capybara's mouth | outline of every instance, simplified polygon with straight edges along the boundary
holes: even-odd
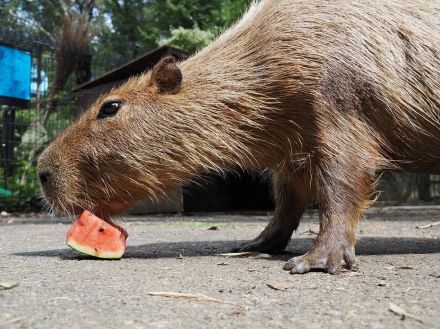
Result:
[[[129,205],[126,203],[114,200],[112,201],[97,202],[96,206],[91,209],[86,209],[93,213],[97,216],[107,221],[111,216],[121,214]],[[83,210],[85,209],[81,209],[81,213]]]
[[[53,210],[59,213],[77,217],[82,214],[84,210],[89,211],[95,215],[107,221],[111,216],[118,215],[122,213],[127,207],[128,209],[129,204],[123,202],[117,201],[105,201],[95,202],[92,204],[76,205],[72,205],[67,207],[57,202],[53,203],[48,200],[48,204],[50,204]]]
[[[81,216],[84,211],[88,211],[94,215],[109,223],[111,225],[117,228],[123,232],[124,232],[125,236],[128,237],[128,233],[127,232],[123,227],[116,223],[110,218],[114,215],[120,214],[126,207],[125,206],[122,210],[121,203],[112,202],[114,203],[107,203],[103,206],[95,208],[94,208],[93,212],[88,209],[82,209],[77,213],[75,213],[75,216]]]
[[[108,218],[101,218],[107,222],[111,225],[117,228],[124,233],[125,237],[128,237],[128,232],[120,225],[114,222],[112,219]]]

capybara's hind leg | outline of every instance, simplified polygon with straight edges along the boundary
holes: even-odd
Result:
[[[276,206],[273,217],[270,222],[260,235],[242,246],[239,251],[257,251],[271,253],[275,253],[283,251],[287,245],[291,237],[292,233],[298,226],[301,218],[310,199],[310,183],[306,176],[298,176],[293,179],[283,177],[277,174],[273,174],[273,187]]]

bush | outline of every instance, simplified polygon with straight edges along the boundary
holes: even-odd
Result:
[[[209,44],[215,36],[213,32],[201,30],[197,27],[192,29],[186,29],[180,26],[179,28],[171,30],[171,37],[160,41],[158,45],[168,45],[185,50],[191,53],[193,53]]]
[[[36,165],[34,164],[30,165],[26,160],[21,160],[16,163],[16,167],[13,175],[7,178],[7,191],[11,191],[12,195],[4,193],[0,196],[0,208],[9,211],[26,212],[31,211],[40,210],[42,205],[39,199],[40,187],[36,178],[37,174]],[[26,182],[23,184],[23,177],[26,177]]]

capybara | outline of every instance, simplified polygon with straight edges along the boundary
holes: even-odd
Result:
[[[198,175],[213,171],[221,172],[234,166],[272,173],[276,207],[272,221],[259,236],[242,246],[243,251],[255,250],[267,252],[282,251],[296,228],[307,205],[316,201],[320,214],[320,231],[310,251],[303,256],[291,258],[284,268],[294,273],[304,273],[314,269],[337,273],[343,268],[352,268],[355,263],[355,232],[361,212],[374,200],[374,187],[378,172],[388,169],[440,173],[440,2],[427,0],[313,1],[291,0],[264,0],[253,4],[240,21],[195,55],[179,63],[170,57],[164,58],[149,72],[133,78],[102,96],[46,149],[39,159],[38,171],[47,201],[55,209],[69,213],[80,213],[85,209],[100,214],[114,214],[143,197],[160,198],[175,186],[194,180]]]

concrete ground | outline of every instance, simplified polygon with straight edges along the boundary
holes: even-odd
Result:
[[[97,260],[81,255],[65,246],[65,236],[71,222],[61,218],[0,217],[0,328],[274,328],[440,328],[440,225],[421,229],[415,227],[440,221],[440,208],[386,208],[370,210],[360,225],[357,249],[359,268],[357,272],[344,272],[336,276],[316,272],[303,275],[291,275],[281,269],[287,259],[308,250],[318,229],[317,213],[311,212],[306,215],[299,229],[294,235],[286,253],[270,257],[244,258],[227,258],[217,255],[229,251],[243,241],[254,237],[263,229],[269,218],[265,215],[246,215],[153,216],[126,219],[123,224],[130,234],[127,251],[123,259],[118,261]],[[164,292],[200,294],[216,299],[212,300],[149,295],[149,292]],[[398,312],[406,312],[413,316],[400,316]]]

